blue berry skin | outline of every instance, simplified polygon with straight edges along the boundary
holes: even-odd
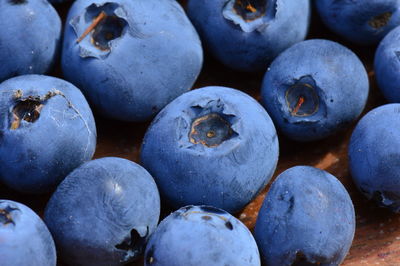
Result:
[[[270,179],[276,167],[279,152],[278,140],[274,126],[266,111],[252,98],[244,93],[230,88],[213,86],[197,89],[182,95],[165,107],[156,117],[146,132],[141,149],[141,161],[143,165],[154,177],[164,199],[171,205],[177,208],[191,204],[198,205],[202,204],[215,206],[231,212],[235,212],[241,209],[254,198]]]
[[[334,0],[319,0],[315,2],[316,8],[324,24],[334,32],[346,39],[360,45],[372,45],[377,43],[391,30],[399,25],[400,25],[400,0],[372,0],[364,1],[344,0],[340,1]]]
[[[263,203],[256,221],[254,235],[261,253],[262,261],[267,265],[321,265],[325,266],[332,265],[339,265],[344,259],[351,245],[355,231],[355,214],[353,205],[349,194],[337,178],[325,171],[309,166],[297,166],[289,169],[280,174],[272,185]]]
[[[147,245],[145,255],[145,266],[207,266],[211,265],[216,266],[223,266],[227,265],[234,266],[261,266],[258,248],[252,235],[245,225],[228,213],[222,210],[209,206],[187,206],[178,210],[171,214],[162,221],[150,239]]]
[[[382,207],[386,207],[395,212],[400,212],[400,167],[399,163],[400,153],[400,138],[397,130],[400,125],[400,104],[386,104],[370,111],[360,120],[352,134],[348,148],[349,164],[353,181],[361,192],[369,199],[373,200]]]
[[[289,138],[299,141],[311,141],[324,138],[346,127],[360,115],[365,106],[368,97],[369,89],[368,75],[362,63],[354,53],[340,44],[326,40],[315,39],[301,42],[286,50],[274,60],[264,77],[261,92],[262,102],[279,130]]]
[[[375,76],[380,90],[386,99],[390,102],[400,102],[400,79],[399,75],[400,67],[400,27],[397,27],[388,34],[385,37],[381,42],[378,47],[375,54],[374,64]]]
[[[68,82],[57,78],[41,75],[24,75],[9,79],[0,84],[0,180],[10,187],[21,192],[35,194],[48,192],[52,190],[74,169],[86,161],[90,160],[94,154],[96,143],[96,130],[94,118],[89,106],[80,90]]]
[[[58,56],[61,33],[61,19],[56,11],[48,1],[42,0],[2,0],[0,3],[0,82],[12,77],[25,74],[43,74],[49,72],[54,64]]]
[[[72,172],[59,186],[48,202],[45,211],[44,219],[55,240],[60,256],[65,264],[75,266],[86,265],[107,266],[122,265],[135,259],[144,251],[144,245],[148,237],[156,228],[160,212],[160,198],[155,182],[148,172],[137,164],[125,159],[113,157],[106,157],[86,163]]]
[[[108,2],[101,0],[79,0],[74,2],[69,12],[65,28],[62,56],[62,67],[64,76],[82,90],[92,106],[101,114],[110,118],[127,121],[142,121],[149,120],[168,103],[181,94],[189,90],[195,81],[201,69],[203,60],[203,54],[200,40],[197,33],[181,7],[176,1],[166,0],[115,0]],[[78,43],[77,41],[91,24],[94,19],[98,18],[103,11],[107,16],[92,32]]]
[[[28,207],[20,203],[9,200],[4,200],[0,199],[0,256],[1,260],[0,264],[3,266],[56,266],[56,250],[54,242],[50,233],[43,221]]]
[[[189,0],[187,8],[188,15],[198,31],[204,43],[212,54],[221,62],[228,67],[241,71],[253,72],[254,71],[265,71],[270,62],[284,50],[292,45],[305,39],[308,31],[310,16],[310,0],[250,0],[246,1],[230,0]],[[240,6],[235,6],[236,2],[250,3],[254,9],[254,12],[248,11],[244,8]]]

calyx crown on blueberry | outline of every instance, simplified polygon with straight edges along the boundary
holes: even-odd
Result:
[[[307,117],[312,115],[318,112],[320,103],[319,102],[319,93],[320,89],[316,86],[315,81],[311,76],[303,76],[298,80],[294,81],[293,85],[289,86],[286,90],[285,97],[287,107],[288,115],[296,117]],[[325,109],[325,106],[322,107]]]
[[[34,96],[30,95],[25,97],[24,98],[22,90],[17,90],[14,95],[15,99],[15,104],[12,110],[12,118],[10,128],[13,130],[19,128],[22,120],[33,123],[40,117],[40,113],[46,101],[52,97],[58,95],[63,95],[59,90],[50,91],[42,96]]]
[[[276,14],[276,0],[269,1],[267,0],[228,0],[223,9],[223,13],[224,18],[232,22],[232,23],[240,25],[240,28],[245,32],[261,31],[265,29],[268,25],[268,21],[274,19]]]
[[[196,206],[192,205],[190,206],[182,207],[174,213],[174,217],[183,217],[188,220],[191,215],[197,216],[201,215],[201,219],[205,221],[209,221],[215,218],[215,219],[219,219],[223,221],[226,228],[230,230],[233,230],[233,224],[226,218],[231,215],[227,212],[221,209],[211,206],[206,205]]]
[[[125,33],[126,26],[128,25],[125,12],[119,4],[108,2],[101,5],[92,4],[86,8],[85,14],[74,18],[71,23],[79,37],[75,41],[83,47],[87,48],[93,46],[101,52],[108,53],[111,49],[111,42],[120,37]],[[83,19],[86,25],[88,22],[92,21],[87,27],[80,24]],[[95,56],[96,52],[91,55]],[[90,34],[90,38],[86,37]]]
[[[378,29],[383,27],[386,26],[392,16],[392,13],[390,12],[385,12],[381,14],[374,17],[370,20],[369,19],[368,23],[372,28]]]
[[[194,117],[191,124],[191,129],[189,133],[189,139],[191,143],[196,144],[201,144],[207,147],[216,147],[225,141],[238,135],[238,133],[233,130],[232,127],[236,122],[237,120],[235,115],[224,112],[224,103],[220,100],[208,102],[205,106],[196,105],[191,107],[194,114]]]
[[[148,239],[150,232],[149,233],[149,228],[147,225],[146,230],[146,234],[143,236],[140,235],[137,230],[133,229],[130,232],[130,237],[126,237],[120,244],[115,245],[115,248],[121,250],[127,251],[127,253],[131,253],[135,255],[132,256],[135,257],[137,253],[138,254],[142,254],[143,253],[146,241]]]
[[[0,224],[7,225],[7,224],[11,224],[15,225],[15,221],[14,223],[12,212],[16,211],[20,211],[18,210],[20,209],[12,207],[9,205],[6,206],[0,209]]]
[[[221,115],[214,113],[210,113],[212,114],[205,115],[194,120],[192,124],[191,129],[189,136],[192,143],[196,144],[200,143],[204,145],[209,147],[213,147],[217,146],[231,136],[233,131],[230,126],[229,122],[224,119]]]
[[[234,10],[243,17],[243,19],[247,20],[248,21],[253,20],[265,14],[267,4],[267,0],[235,0],[234,6]]]

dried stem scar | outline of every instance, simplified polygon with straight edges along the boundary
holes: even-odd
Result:
[[[106,18],[106,14],[103,10],[93,21],[92,23],[83,33],[76,41],[78,43],[84,39],[101,21]]]

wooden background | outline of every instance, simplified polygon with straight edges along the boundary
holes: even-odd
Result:
[[[340,179],[349,192],[355,206],[357,223],[355,237],[350,251],[343,265],[400,265],[400,216],[384,209],[376,207],[373,203],[367,201],[356,189],[351,179],[348,168],[347,147],[350,135],[355,125],[355,122],[351,127],[333,136],[321,141],[308,143],[298,143],[288,140],[279,134],[280,150],[280,156],[278,166],[274,177],[288,168],[297,165],[310,165],[326,170]],[[117,156],[139,162],[140,145],[146,129],[149,123],[126,123],[109,120],[96,116],[98,135],[98,144],[94,158]],[[246,92],[258,99],[263,73],[241,73],[228,69],[211,58],[205,49],[205,61],[203,69],[199,78],[193,88],[215,85],[232,87]],[[385,103],[376,85],[372,66],[375,47],[359,47],[346,42],[330,32],[321,23],[317,15],[313,13],[310,32],[308,38],[322,38],[337,41],[353,50],[360,57],[368,71],[370,82],[370,94],[367,106],[364,113],[373,108]],[[16,200],[28,205],[41,215],[50,195],[34,196],[17,194],[0,184],[0,198]],[[251,229],[253,228],[258,211],[268,190],[269,186],[240,213],[235,215]],[[56,7],[63,19],[70,4],[64,4]],[[50,74],[63,78],[58,67]],[[171,210],[164,209],[162,214],[167,215]],[[184,6],[186,1],[180,1]]]

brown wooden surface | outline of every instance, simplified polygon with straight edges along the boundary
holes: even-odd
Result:
[[[356,189],[351,180],[348,168],[347,149],[348,141],[355,124],[349,128],[322,141],[307,143],[297,143],[289,140],[279,135],[280,149],[280,156],[278,166],[274,177],[286,169],[296,165],[310,165],[326,170],[340,179],[348,190],[355,206],[357,220],[356,233],[352,247],[343,265],[400,265],[400,215],[392,213],[384,209],[376,207],[373,203],[367,201]],[[126,123],[109,120],[96,116],[98,135],[98,143],[95,158],[110,156],[118,156],[139,162],[140,145],[146,129],[149,123]],[[263,73],[252,74],[235,72],[226,68],[208,56],[207,50],[205,52],[206,58],[203,70],[194,88],[210,85],[227,86],[242,90],[259,100],[259,91],[262,79]],[[345,45],[357,53],[364,63],[368,71],[371,83],[370,95],[367,107],[364,113],[372,108],[385,103],[376,86],[372,65],[375,47],[367,48],[352,46],[331,33],[323,27],[317,17],[313,13],[312,26],[308,38],[319,38],[332,39]],[[9,190],[0,184],[0,198],[12,199],[25,203],[36,211],[41,214],[50,195],[37,196],[21,195]],[[242,221],[252,230],[258,212],[269,186],[237,216]],[[59,8],[60,13],[64,16],[69,5],[64,5]],[[57,70],[52,74],[61,77]],[[166,209],[162,212],[166,215],[170,210]]]

